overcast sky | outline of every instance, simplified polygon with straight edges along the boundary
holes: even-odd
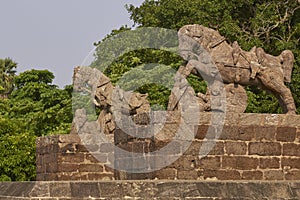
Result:
[[[125,4],[133,4],[137,6],[141,4],[144,0],[1,0],[0,22],[1,26],[0,31],[0,58],[4,58],[9,57],[18,63],[18,73],[30,69],[47,69],[55,74],[55,78],[54,83],[62,87],[67,84],[71,84],[73,68],[81,64],[85,58],[93,48],[93,43],[102,39],[105,35],[110,33],[112,29],[116,29],[126,24],[132,26],[127,10],[124,8]]]

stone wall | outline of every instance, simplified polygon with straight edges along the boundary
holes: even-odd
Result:
[[[264,182],[222,181],[174,181],[166,181],[110,181],[76,182],[72,181],[62,182],[24,182],[20,183],[0,182],[0,200],[15,200],[19,199],[28,200],[48,200],[52,199],[61,200],[75,200],[92,199],[96,200],[105,199],[135,199],[158,200],[191,199],[214,200],[245,199],[260,199],[271,200],[275,199],[298,200],[300,196],[300,182],[288,182],[284,181],[276,182]]]
[[[95,150],[104,153],[103,159],[98,161],[90,154],[80,142],[80,138],[76,134],[69,135],[44,137],[37,139],[37,180],[51,181],[52,180],[96,180],[111,179],[138,180],[150,179],[189,180],[300,180],[300,116],[294,115],[248,114],[227,114],[222,131],[213,149],[208,156],[201,159],[199,157],[199,150],[204,141],[210,140],[213,138],[207,138],[207,131],[209,127],[213,127],[210,113],[202,113],[198,124],[194,128],[195,137],[187,151],[183,151],[179,148],[174,149],[162,157],[157,157],[155,162],[162,162],[170,156],[183,154],[176,162],[157,171],[149,173],[127,173],[115,171],[105,166],[108,159],[105,155],[105,151],[101,150],[101,146],[95,146]],[[142,153],[146,154],[158,150],[167,145],[178,128],[178,124],[175,119],[171,117],[164,122],[164,127],[155,137],[148,139],[142,139],[131,137],[118,128],[115,132],[115,145],[127,151]],[[146,167],[150,168],[156,165],[145,158],[145,163],[141,164],[136,163],[134,167]],[[116,163],[125,158],[115,155]],[[139,131],[141,135],[144,129],[135,129],[134,131]],[[163,120],[157,119],[155,123],[159,124]],[[178,147],[180,147],[180,141],[178,141]]]
[[[105,164],[107,159],[105,157],[101,162],[93,157],[82,143],[79,136],[75,134],[71,134],[69,135],[57,135],[45,137],[41,137],[37,139],[36,144],[36,154],[37,176],[37,181],[55,181],[78,180],[110,180],[114,179],[114,170],[107,168]],[[101,147],[95,146],[95,150]]]

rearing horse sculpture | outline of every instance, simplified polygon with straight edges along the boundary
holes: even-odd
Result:
[[[265,53],[263,49],[254,47],[248,52],[241,49],[236,41],[231,46],[227,43],[225,38],[219,34],[219,32],[201,25],[186,25],[179,30],[179,46],[180,54],[188,63],[197,58],[197,47],[191,44],[190,40],[192,39],[210,54],[212,60],[215,64],[220,73],[224,83],[225,84],[235,83],[244,86],[253,85],[270,92],[278,99],[284,113],[295,114],[296,110],[295,104],[290,90],[285,86],[284,82],[290,82],[294,59],[293,53],[288,50],[283,51],[279,56],[273,56]],[[205,71],[198,72],[195,67],[191,72],[199,76],[204,73],[205,75]]]

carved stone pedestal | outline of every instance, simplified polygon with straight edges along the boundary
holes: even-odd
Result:
[[[174,148],[166,152],[163,156],[149,157],[149,153],[158,151],[172,142],[180,124],[176,121],[177,116],[175,111],[171,118],[162,123],[162,119],[157,118],[155,127],[163,127],[151,138],[136,138],[118,128],[115,132],[115,146],[128,152],[136,152],[143,156],[143,163],[138,162],[134,159],[127,159],[125,155],[115,154],[114,149],[110,149],[108,144],[99,144],[89,148],[93,153],[88,152],[80,140],[79,136],[75,134],[43,137],[37,140],[37,180],[41,181],[68,180],[110,180],[114,179],[139,180],[151,179],[170,180],[262,180],[266,181],[279,180],[300,180],[300,115],[248,114],[227,114],[220,134],[208,155],[199,159],[199,152],[203,145],[212,139],[207,130],[214,131],[214,126],[211,121],[211,113],[203,113],[197,126],[193,127],[195,136],[187,150],[183,150],[180,139],[176,141]],[[151,173],[132,173],[120,172],[107,167],[109,160],[113,160],[117,165],[122,162],[133,169],[144,170],[141,168],[153,169]],[[156,166],[178,154],[179,158],[174,162],[158,170],[154,170]],[[145,135],[146,125],[131,130],[136,134]],[[93,156],[97,155],[98,160]]]

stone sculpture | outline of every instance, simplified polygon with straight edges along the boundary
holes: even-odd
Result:
[[[115,122],[116,118],[113,118],[113,114],[118,112],[125,113],[133,118],[134,121],[138,120],[138,118],[145,117],[150,110],[150,105],[147,99],[147,94],[142,94],[134,92],[126,92],[121,89],[117,87],[114,87],[110,79],[98,70],[94,68],[86,67],[76,67],[74,70],[73,83],[74,91],[77,93],[83,92],[87,92],[90,96],[93,101],[94,105],[98,107],[101,111],[98,120],[100,126],[104,133],[108,135],[111,134],[112,136],[116,127]],[[79,127],[75,127],[73,128],[78,129],[73,132],[78,132]],[[147,121],[144,118],[143,121]]]
[[[283,51],[279,56],[273,56],[268,54],[261,48],[253,47],[249,52],[241,49],[237,42],[235,42],[231,45],[227,43],[225,38],[219,34],[219,32],[201,25],[186,25],[179,30],[179,48],[180,54],[187,63],[185,67],[188,72],[185,71],[185,77],[192,73],[199,76],[208,73],[204,70],[200,71],[194,67],[197,65],[205,64],[206,61],[199,57],[199,51],[203,48],[209,53],[219,72],[225,85],[225,88],[228,94],[227,101],[228,105],[226,110],[237,112],[244,112],[247,104],[247,95],[241,86],[257,86],[272,93],[278,100],[282,108],[284,113],[295,114],[296,110],[295,104],[291,92],[284,84],[284,82],[290,82],[294,59],[293,53],[288,50]],[[232,97],[233,96],[237,98],[234,104]],[[208,76],[215,76],[211,72]]]
[[[227,43],[225,38],[219,34],[219,32],[201,25],[186,25],[179,30],[179,51],[183,59],[187,61],[186,65],[179,68],[178,72],[180,76],[175,77],[175,84],[169,99],[168,110],[170,111],[178,109],[178,103],[180,98],[197,98],[199,105],[200,111],[210,111],[212,107],[211,95],[215,96],[218,95],[214,88],[208,88],[207,93],[195,95],[193,89],[179,79],[186,78],[192,73],[199,76],[208,76],[213,77],[218,73],[220,73],[226,92],[226,112],[232,112],[243,113],[247,106],[247,95],[243,86],[253,85],[269,91],[277,97],[284,113],[295,114],[296,109],[292,95],[290,91],[283,83],[291,81],[291,75],[294,59],[293,53],[288,50],[283,51],[279,56],[273,56],[268,54],[261,48],[253,47],[249,52],[241,49],[236,41],[231,45]],[[78,92],[87,92],[90,94],[94,104],[101,109],[98,119],[100,126],[106,134],[112,134],[116,127],[116,117],[115,113],[121,113],[131,117],[134,122],[140,121],[146,125],[149,120],[150,104],[147,99],[147,94],[141,94],[134,92],[126,92],[118,87],[114,87],[110,79],[98,70],[90,67],[77,67],[74,71],[74,90]],[[200,65],[206,65],[213,62],[212,69],[196,67]],[[209,54],[209,58],[201,56],[203,49]],[[117,119],[122,121],[123,119]]]

